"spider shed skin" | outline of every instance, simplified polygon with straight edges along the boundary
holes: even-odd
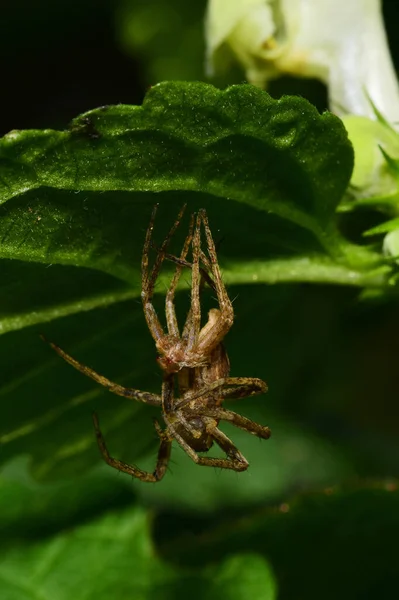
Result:
[[[104,460],[111,466],[145,482],[156,482],[161,480],[166,472],[171,452],[172,442],[176,441],[196,464],[238,471],[245,471],[250,464],[233,443],[219,428],[219,422],[225,421],[260,438],[268,439],[271,433],[269,428],[222,407],[224,399],[238,399],[267,392],[267,384],[260,379],[251,377],[229,377],[230,363],[222,342],[234,322],[233,308],[222,279],[215,246],[205,210],[201,209],[191,216],[189,229],[179,258],[168,253],[168,246],[181,220],[186,206],[182,207],[168,234],[157,251],[153,266],[149,269],[149,255],[153,246],[152,237],[157,206],[153,210],[145,239],[142,258],[142,290],[141,295],[145,318],[159,355],[157,361],[163,373],[161,395],[125,387],[111,381],[75,359],[51,341],[50,346],[69,364],[113,393],[161,408],[165,429],[156,420],[154,424],[160,443],[155,470],[150,473],[114,458],[110,455],[101,432],[97,415],[93,413],[93,422],[98,445]],[[175,263],[175,270],[165,299],[166,333],[160,322],[152,302],[156,283],[165,259]],[[180,333],[175,310],[175,293],[184,268],[191,270],[191,303],[184,326]],[[217,295],[218,308],[209,310],[207,322],[201,328],[201,291],[206,283]],[[215,442],[225,454],[225,458],[199,456],[198,452],[208,452]],[[202,229],[205,233],[206,251],[202,249],[201,239]],[[191,248],[192,261],[186,260]],[[179,395],[175,399],[175,387]]]

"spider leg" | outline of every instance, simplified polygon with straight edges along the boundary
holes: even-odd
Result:
[[[241,466],[240,468],[234,470],[245,470],[249,465],[248,461],[245,458],[230,439],[220,430],[216,427],[208,431],[219,446],[226,454],[229,459],[234,462]]]
[[[195,344],[199,334],[201,317],[199,296],[204,286],[205,282],[216,291],[215,283],[209,274],[211,271],[211,265],[209,260],[200,247],[201,242],[200,237],[200,221],[198,216],[193,241],[193,235],[194,213],[191,218],[189,233],[187,237],[180,258],[176,257],[170,254],[165,254],[166,259],[173,261],[178,266],[166,297],[166,312],[169,334],[173,334],[179,336],[179,332],[175,313],[174,302],[174,298],[176,287],[182,271],[183,266],[191,269],[192,273],[192,302],[185,323],[182,336],[183,339],[189,340],[188,347]],[[191,263],[186,260],[187,253],[191,242],[193,242],[193,262]],[[200,259],[203,263],[205,267],[200,267]]]
[[[187,340],[187,351],[190,352],[197,344],[201,326],[200,286],[201,277],[200,274],[200,267],[199,263],[201,246],[201,220],[200,213],[198,213],[192,243],[193,260],[192,267],[191,307],[184,328],[182,337]]]
[[[194,213],[190,220],[189,231],[184,243],[180,257],[176,262],[176,267],[174,275],[166,295],[165,310],[168,330],[169,334],[179,337],[180,336],[175,309],[174,301],[176,289],[184,267],[184,263],[192,240],[194,223]],[[170,254],[166,257],[173,260]]]
[[[206,270],[202,267],[200,267],[200,272],[199,293],[200,296],[206,282],[211,289],[215,290],[215,285],[212,279]],[[193,320],[192,316],[193,314],[192,310],[192,306],[191,306],[187,315],[182,335],[182,339],[187,340],[193,328]],[[187,264],[192,270],[192,263],[187,263]]]
[[[162,409],[164,414],[171,412],[174,408],[173,404],[174,402],[174,384],[175,378],[174,374],[164,374],[162,385]]]
[[[155,218],[158,206],[157,203],[153,209],[146,235],[143,249],[141,271],[142,269],[142,290],[141,295],[145,317],[151,334],[156,343],[165,335],[161,324],[154,308],[152,302],[156,280],[158,276],[165,257],[166,251],[170,241],[174,234],[180,222],[186,207],[184,204],[169,232],[158,251],[151,273],[149,273],[149,254],[151,246],[151,241]]]
[[[195,463],[202,466],[207,466],[233,470],[238,471],[245,471],[248,467],[248,463],[244,457],[239,452],[226,436],[220,431],[215,428],[210,428],[209,433],[219,446],[228,454],[229,458],[224,458],[200,457],[176,430],[172,424],[164,417],[169,432],[182,448]]]
[[[271,435],[271,430],[266,426],[261,425],[247,418],[232,411],[219,407],[213,409],[206,407],[201,407],[192,412],[193,414],[204,415],[204,416],[213,418],[217,420],[223,420],[229,422],[233,425],[254,435],[263,439],[268,439]]]
[[[158,423],[155,426],[160,439],[160,445],[155,469],[153,473],[146,472],[133,465],[130,465],[112,457],[110,455],[106,446],[104,438],[101,432],[97,415],[93,412],[93,421],[97,442],[101,453],[106,463],[112,467],[120,471],[128,474],[145,482],[157,482],[162,479],[166,471],[170,456],[171,450],[171,440],[161,430]]]
[[[227,398],[231,399],[260,394],[267,392],[267,386],[265,382],[260,379],[255,378],[237,377],[226,377],[214,381],[206,386],[193,393],[189,393],[174,406],[175,409],[180,409],[192,401],[217,391],[220,399]],[[226,388],[226,386],[239,386],[235,388],[230,387]]]
[[[205,267],[200,266],[201,281],[200,282],[200,292],[203,288],[205,281],[210,288],[216,291],[215,285],[212,278],[209,274],[211,271],[208,259],[201,250],[200,256],[203,263],[204,263]],[[192,263],[184,259],[175,256],[169,253],[165,253],[165,258],[168,260],[173,262],[178,265],[181,265],[182,267],[192,269]],[[204,256],[204,260],[203,260],[202,256]]]
[[[206,210],[202,209],[199,212],[199,216],[202,220],[204,226],[213,279],[215,285],[220,311],[219,317],[214,322],[211,327],[204,328],[203,335],[199,334],[198,344],[196,350],[202,352],[209,354],[216,345],[221,342],[233,324],[234,314],[233,307],[223,283],[220,269],[218,263],[216,250],[209,225]]]
[[[234,384],[239,386],[235,388],[231,387],[219,390],[220,399],[240,399],[264,393],[268,391],[267,385],[264,381],[256,378],[248,378],[244,377],[240,378],[229,378],[228,386]]]
[[[201,261],[205,266],[208,272],[212,272],[212,266],[208,258],[201,248],[200,253],[200,259]],[[213,287],[215,290],[214,284]]]
[[[162,403],[161,397],[155,394],[122,386],[112,381],[101,375],[89,367],[79,362],[52,342],[48,342],[43,336],[41,336],[43,340],[47,342],[59,356],[76,369],[85,375],[89,377],[113,393],[117,395],[136,400],[155,406],[160,406]]]

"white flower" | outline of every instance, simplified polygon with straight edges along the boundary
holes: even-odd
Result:
[[[223,46],[228,46],[244,67],[248,81],[264,87],[269,80],[283,74],[318,78],[328,86],[331,110],[340,115],[349,113],[376,118],[369,99],[389,122],[399,121],[399,88],[388,48],[382,15],[380,0],[209,0],[206,22],[207,56],[209,72],[216,66]]]

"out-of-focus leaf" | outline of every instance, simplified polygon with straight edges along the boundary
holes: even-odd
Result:
[[[104,505],[109,510],[124,509],[134,501],[134,494],[129,479],[120,478],[110,482],[110,473],[105,464],[81,477],[76,477],[72,480],[54,482],[43,484],[36,481],[28,471],[29,460],[27,455],[18,457],[2,467],[0,477],[0,539],[3,544],[23,540],[39,540],[72,526],[77,526],[84,520],[94,520],[104,511]]]
[[[345,197],[338,208],[341,212],[350,212],[359,209],[375,210],[383,214],[390,219],[398,215],[399,201],[398,175],[399,171],[399,134],[392,126],[371,102],[376,120],[356,115],[349,115],[343,118],[350,139],[354,146],[356,159],[350,186]],[[384,228],[387,224],[377,221],[378,225],[371,228],[364,235],[374,235],[385,232]]]
[[[389,221],[383,223],[372,228],[364,233],[365,236],[372,236],[377,235],[383,233],[387,233],[399,229],[399,218],[396,218]]]
[[[120,0],[117,8],[115,24],[117,37],[123,49],[134,59],[140,59],[146,84],[153,84],[159,81],[168,80],[202,80],[204,73],[204,56],[205,48],[203,30],[203,21],[206,5],[206,0],[198,0],[194,3],[189,4],[183,0],[170,0],[166,3],[162,0],[152,0],[150,4],[144,0]]]
[[[221,593],[230,600],[245,600],[249,594],[262,600],[273,600],[276,596],[276,585],[272,571],[264,558],[255,554],[220,556],[218,563],[211,567],[196,569],[179,569],[168,565],[157,556],[150,537],[149,516],[144,509],[137,507],[90,518],[90,522],[83,522],[84,497],[95,507],[95,495],[100,491],[102,501],[113,498],[104,488],[104,479],[90,477],[88,489],[78,484],[79,494],[74,494],[72,485],[52,486],[48,491],[5,479],[0,480],[1,497],[0,502],[8,517],[0,519],[0,527],[3,533],[0,545],[0,597],[9,600],[29,600],[33,598],[50,598],[54,600],[84,599],[133,598],[159,598],[163,599],[186,598],[188,588],[193,598],[219,598]],[[23,518],[23,524],[15,519],[16,530],[9,526],[15,515],[15,509],[19,510],[19,518]],[[43,532],[49,533],[49,516],[53,529],[52,536],[43,537]],[[61,519],[51,519],[59,507]],[[81,510],[74,514],[74,501]],[[26,504],[25,512],[20,510],[21,502]],[[9,537],[3,536],[5,527]],[[63,522],[69,512],[69,521]],[[61,525],[69,525],[65,530]]]

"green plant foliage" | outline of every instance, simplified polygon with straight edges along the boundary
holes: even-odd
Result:
[[[149,89],[141,106],[103,106],[75,118],[66,130],[14,130],[0,140],[0,407],[0,600],[180,600],[275,600],[392,600],[398,591],[397,541],[398,537],[399,420],[397,350],[399,336],[398,287],[399,214],[398,209],[399,137],[375,108],[376,122],[351,115],[343,123],[330,113],[320,113],[301,97],[275,99],[249,84],[221,89],[202,83],[204,64],[203,19],[207,0],[82,0],[78,3],[22,0],[5,8],[0,23],[0,47],[6,60],[5,92],[24,104],[10,119],[7,100],[3,112],[11,126],[63,127],[75,108],[139,98]],[[144,484],[108,467],[99,455],[90,414],[96,410],[111,455],[152,472],[159,442],[151,417],[162,419],[159,409],[112,395],[64,363],[38,335],[43,334],[81,361],[121,384],[159,394],[162,380],[141,305],[141,251],[152,208],[159,203],[153,238],[159,245],[184,203],[188,208],[170,249],[180,253],[191,213],[206,208],[229,295],[234,302],[235,322],[225,341],[233,376],[259,376],[269,384],[267,395],[230,402],[225,406],[272,428],[271,440],[260,440],[226,423],[220,425],[250,462],[245,473],[199,467],[174,443],[167,476],[157,485]],[[190,303],[190,273],[186,272],[176,297],[178,320],[182,324]],[[174,266],[164,265],[153,302],[163,320],[165,292]],[[280,95],[282,89],[308,97],[312,84],[286,79],[270,86]],[[211,289],[201,295],[202,315],[217,304]],[[238,70],[214,82],[221,87],[243,78]],[[58,69],[46,80],[50,52]],[[136,82],[126,55],[118,65],[120,48],[133,59]],[[113,27],[119,50],[105,39]],[[327,106],[323,90],[319,106]]]
[[[387,455],[396,445],[391,431],[391,446],[381,445],[377,454],[360,440],[368,435],[367,423],[354,444],[319,427],[320,419],[352,420],[353,394],[345,381],[348,371],[363,373],[362,356],[346,322],[348,308],[362,288],[385,292],[393,267],[377,249],[353,245],[338,230],[335,212],[350,177],[354,155],[341,122],[330,114],[320,115],[305,101],[295,97],[276,101],[251,86],[237,86],[221,92],[209,85],[168,83],[152,88],[142,107],[121,106],[98,109],[76,119],[68,131],[12,132],[0,142],[1,245],[2,273],[0,360],[5,367],[0,390],[1,406],[0,459],[4,465],[22,453],[36,482],[74,479],[74,494],[63,488],[24,487],[24,474],[11,462],[15,483],[4,485],[0,495],[6,502],[1,523],[10,545],[4,550],[1,570],[4,594],[20,599],[35,591],[68,597],[81,587],[97,598],[111,593],[150,597],[178,597],[189,588],[198,590],[198,597],[220,597],[222,589],[233,598],[259,597],[274,598],[276,588],[268,564],[268,553],[223,550],[213,566],[184,570],[164,564],[152,548],[144,509],[130,507],[133,490],[141,504],[209,515],[222,508],[231,510],[277,500],[298,489],[328,485],[360,474],[372,454],[375,474],[385,472]],[[254,375],[266,379],[271,391],[268,397],[244,400],[236,410],[272,427],[273,437],[265,443],[233,428],[225,428],[252,465],[246,474],[197,468],[179,449],[174,447],[170,472],[158,486],[145,486],[105,467],[100,479],[78,479],[100,462],[89,414],[96,409],[112,455],[152,470],[158,441],[150,417],[160,415],[156,409],[111,395],[60,360],[38,337],[41,332],[85,363],[122,384],[160,393],[161,373],[156,370],[154,344],[146,327],[139,298],[141,250],[153,203],[160,202],[154,234],[161,241],[184,201],[190,211],[206,207],[216,240],[222,238],[219,255],[231,297],[235,299],[236,322],[226,341],[234,375]],[[302,288],[291,284],[301,282],[340,284],[341,288]],[[184,292],[178,296],[179,321],[186,314],[190,295]],[[186,216],[171,250],[179,253],[188,222]],[[326,378],[337,383],[331,401],[325,391]],[[131,560],[140,566],[140,577],[129,578]],[[204,295],[204,308],[215,305],[210,293]],[[81,548],[91,567],[81,570]],[[156,300],[159,313],[164,312],[162,294]],[[88,525],[80,523],[82,513],[91,517]],[[171,272],[165,269],[162,285],[166,286]],[[312,363],[313,368],[305,380],[302,373]],[[102,517],[104,504],[114,511]],[[68,585],[60,585],[72,571]],[[38,491],[33,502],[30,488]],[[24,530],[32,532],[28,542]]]
[[[357,204],[362,205],[369,202],[379,200],[383,204],[397,195],[397,187],[395,161],[390,160],[389,155],[397,155],[399,148],[399,138],[397,133],[389,123],[378,113],[379,118],[377,121],[357,115],[349,115],[343,118],[344,123],[355,149],[356,158],[355,167],[352,175],[350,191],[353,197],[352,202],[344,205],[346,209],[356,208]]]
[[[155,598],[166,599],[185,598],[189,587],[192,597],[218,599],[223,592],[223,597],[233,600],[244,600],[250,594],[262,600],[273,600],[276,596],[276,585],[272,571],[265,559],[253,553],[233,554],[221,559],[213,567],[181,569],[169,565],[157,556],[151,537],[150,518],[144,509],[138,506],[131,508],[121,507],[117,510],[97,515],[87,523],[80,522],[85,508],[95,509],[98,494],[112,502],[112,495],[106,492],[103,479],[91,477],[86,484],[53,486],[49,488],[32,488],[32,484],[21,484],[4,477],[0,482],[1,504],[0,530],[8,532],[8,544],[0,543],[0,596],[8,600],[29,600],[33,598],[51,598],[55,600],[68,600],[72,597],[92,599],[125,598]],[[43,525],[48,537],[43,537]],[[25,504],[25,510],[21,511],[21,503]],[[123,499],[119,493],[119,502]]]
[[[358,245],[340,231],[336,213],[353,171],[353,151],[341,122],[329,113],[321,115],[304,99],[285,97],[278,101],[252,86],[234,86],[223,92],[201,83],[164,83],[151,88],[142,106],[111,106],[93,110],[74,120],[67,131],[14,131],[0,140],[0,252],[2,283],[0,302],[1,419],[0,461],[4,467],[0,481],[0,597],[8,600],[77,598],[81,589],[87,598],[186,598],[188,589],[193,598],[276,598],[304,598],[338,596],[338,587],[322,587],[337,556],[337,572],[346,576],[350,550],[341,561],[340,548],[352,534],[351,558],[377,542],[391,539],[385,516],[394,514],[382,490],[303,500],[277,511],[256,512],[256,506],[278,502],[292,493],[370,474],[398,473],[397,403],[388,380],[396,368],[395,348],[380,342],[376,331],[378,318],[397,340],[395,314],[390,311],[388,290],[395,292],[395,264],[384,257],[379,246]],[[160,203],[153,236],[160,242],[184,202],[188,213],[206,207],[230,296],[235,299],[235,324],[226,341],[234,375],[258,376],[269,382],[269,396],[243,400],[235,410],[271,427],[274,437],[264,443],[227,425],[225,429],[251,463],[245,474],[196,467],[177,447],[173,449],[170,472],[158,486],[143,485],[106,467],[91,473],[100,460],[91,425],[91,411],[97,410],[111,455],[152,471],[158,442],[151,419],[159,410],[111,395],[66,364],[38,336],[43,333],[81,361],[119,383],[159,393],[162,377],[155,364],[155,346],[146,326],[140,301],[140,264],[143,241],[152,207]],[[362,584],[357,576],[347,590],[351,599],[369,589],[382,591],[395,581],[388,557],[380,561]],[[145,505],[175,514],[162,529],[164,558],[158,556]],[[185,519],[202,519],[209,536],[195,541],[197,550],[182,537]],[[376,523],[365,541],[360,534],[365,524],[345,522],[341,538],[338,523],[354,513],[353,505],[367,511],[367,523]],[[217,516],[245,509],[251,516],[245,525],[232,518],[220,534]],[[371,302],[359,310],[359,294],[379,293],[379,319]],[[180,323],[188,311],[187,280],[177,299]],[[171,247],[178,253],[189,222],[186,216]],[[171,273],[166,266],[158,290],[164,292]],[[215,303],[209,291],[203,295],[204,311]],[[321,564],[320,531],[328,566]],[[160,315],[164,311],[162,293],[155,300]]]
[[[339,208],[341,211],[374,210],[392,219],[384,223],[380,223],[364,232],[364,236],[375,235],[393,230],[395,226],[395,218],[398,214],[399,202],[398,176],[399,172],[399,136],[392,124],[387,121],[370,100],[375,114],[376,120],[356,115],[347,115],[343,120],[355,149],[356,161],[351,180],[351,184],[344,199]]]
[[[151,89],[142,107],[123,106],[99,108],[76,119],[68,131],[13,131],[0,141],[1,254],[2,260],[1,333],[0,358],[11,367],[3,377],[0,393],[3,407],[0,460],[5,461],[22,451],[31,454],[36,477],[44,479],[80,473],[99,460],[90,424],[90,411],[98,409],[113,452],[129,461],[140,461],[144,455],[153,454],[157,440],[151,424],[152,408],[111,396],[62,362],[37,336],[43,332],[83,362],[125,385],[159,392],[161,379],[154,362],[154,345],[146,327],[139,302],[141,248],[153,203],[161,202],[156,224],[156,239],[161,240],[184,201],[190,211],[202,206],[208,209],[212,228],[224,237],[219,256],[232,294],[244,290],[243,284],[252,284],[237,310],[243,325],[235,324],[235,340],[229,347],[236,375],[251,374],[266,378],[274,391],[263,420],[274,410],[280,431],[275,452],[275,479],[254,478],[259,493],[276,497],[293,479],[284,466],[283,440],[296,439],[295,447],[308,483],[325,483],[352,472],[351,463],[321,440],[295,434],[281,411],[281,400],[288,393],[286,373],[297,370],[324,328],[314,329],[315,338],[298,332],[298,348],[287,361],[286,348],[295,338],[295,315],[298,305],[292,288],[268,289],[253,284],[284,282],[325,282],[385,288],[392,266],[376,251],[351,244],[338,233],[334,214],[350,177],[354,155],[341,122],[331,114],[321,115],[304,99],[286,97],[278,101],[252,86],[234,86],[223,92],[204,84],[164,83]],[[222,473],[220,485],[209,485],[209,506],[220,504],[217,490],[226,489],[234,474]],[[241,492],[249,498],[254,489],[241,477]],[[309,470],[307,461],[316,446],[319,459]],[[184,224],[173,246],[178,253],[184,234]],[[288,329],[286,311],[294,316]],[[238,350],[248,347],[248,359]],[[257,454],[249,449],[251,463]],[[246,401],[244,411],[254,405]],[[265,348],[264,335],[271,344]],[[267,444],[261,446],[267,457]]]
[[[251,227],[250,208],[258,223],[251,237],[230,260],[226,272],[227,282],[247,282],[308,281],[383,286],[387,283],[389,268],[378,253],[349,244],[336,231],[334,213],[349,180],[353,162],[352,150],[340,121],[327,112],[322,116],[302,98],[287,98],[276,101],[252,86],[237,86],[221,92],[206,84],[169,83],[153,87],[142,107],[121,106],[98,109],[76,119],[68,132],[46,131],[12,132],[2,139],[0,149],[0,197],[4,210],[0,224],[1,257],[50,265],[70,265],[99,270],[138,287],[138,260],[150,204],[163,200],[173,207],[185,200],[192,206],[213,204],[216,212],[223,214],[224,234],[244,237],[243,211],[249,216],[244,228]],[[99,279],[86,286],[91,289],[87,309],[124,299],[129,292],[114,279]],[[85,309],[84,303],[77,307],[76,285],[68,281],[68,292],[58,310],[63,315]],[[36,323],[57,317],[57,307],[43,302],[36,312]],[[24,325],[14,313],[14,320],[3,323],[3,332]],[[32,315],[27,316],[26,324],[32,324]],[[59,276],[69,280],[70,272]]]

